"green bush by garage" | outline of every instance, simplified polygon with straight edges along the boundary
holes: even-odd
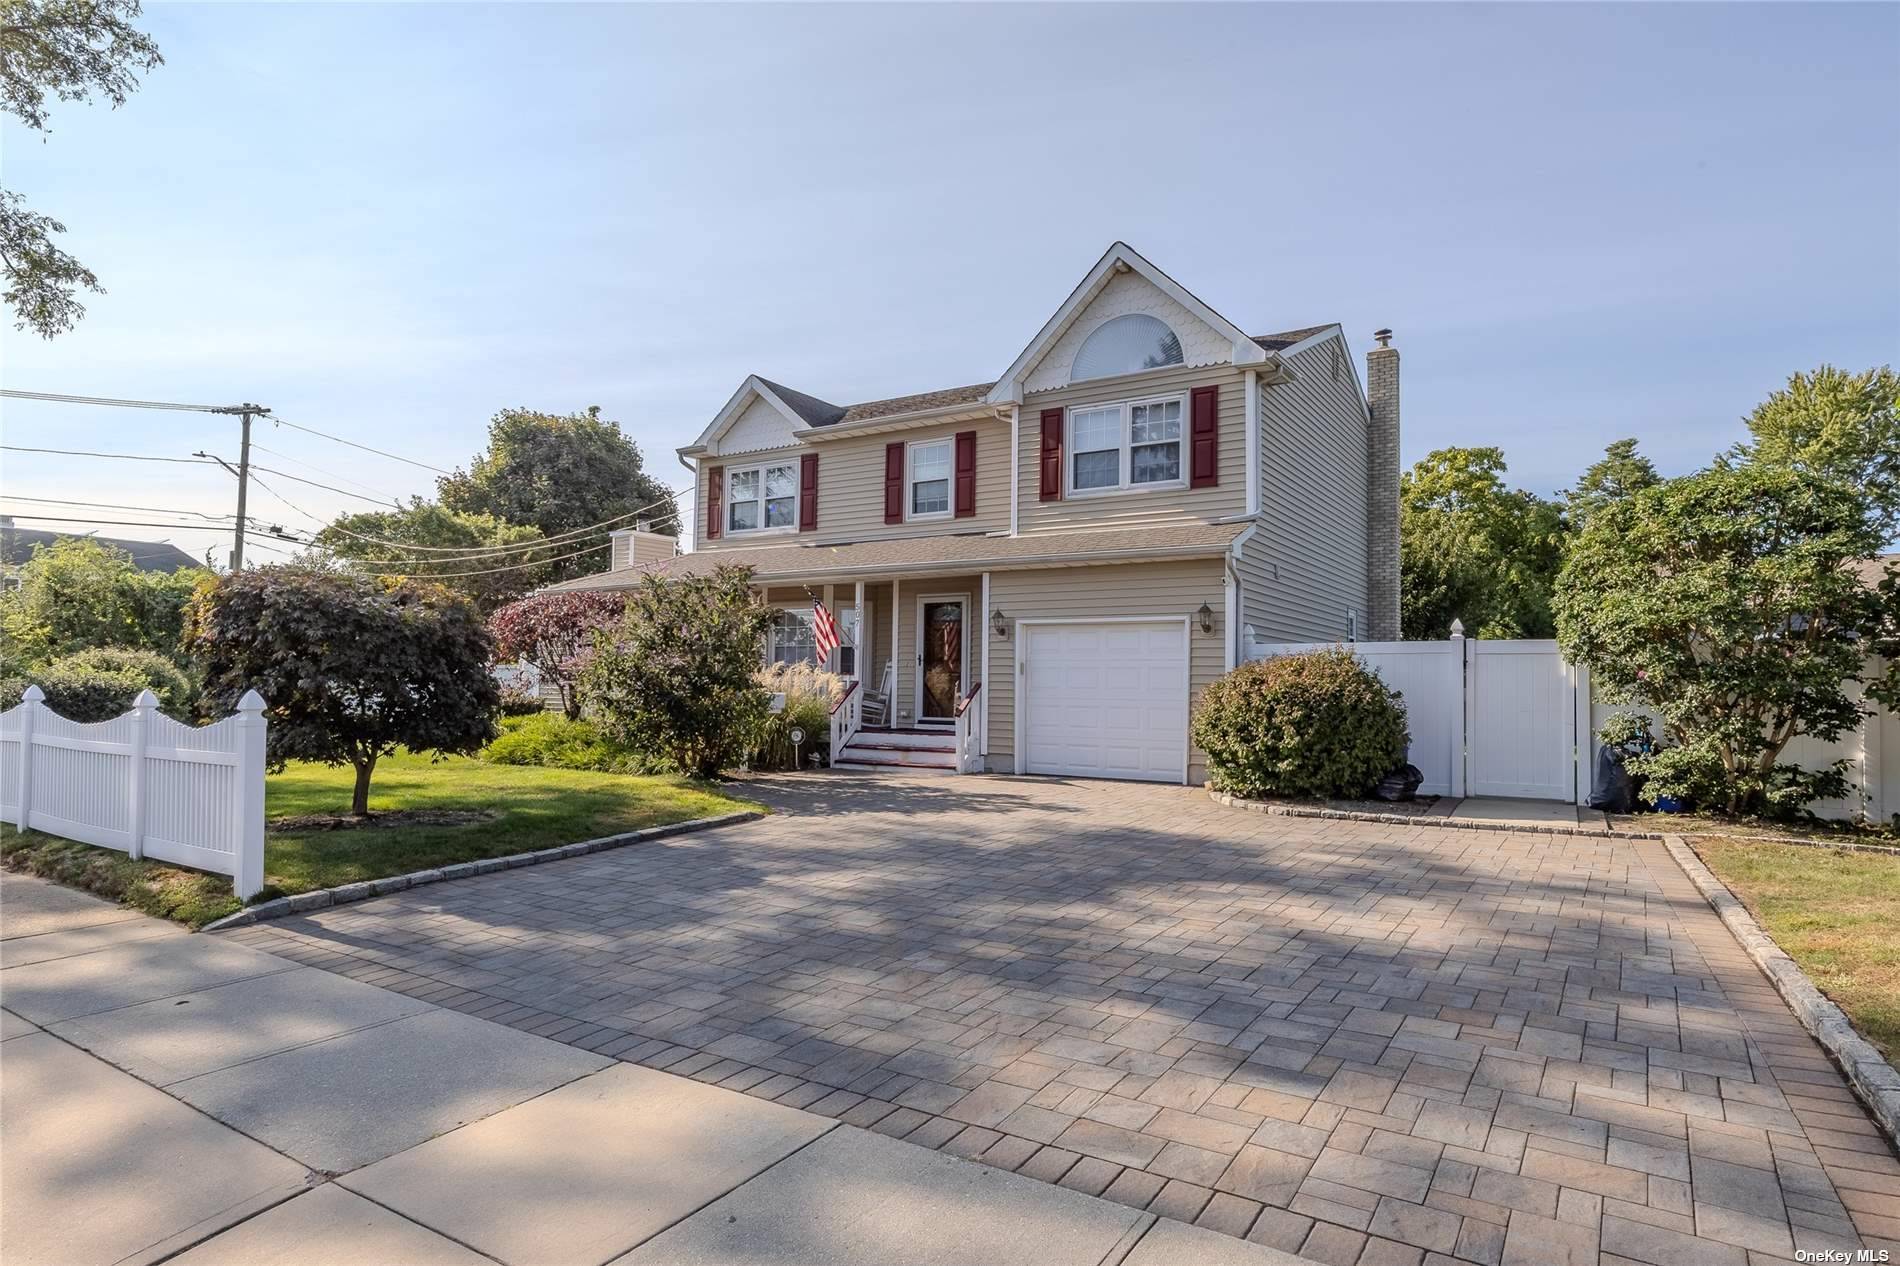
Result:
[[[1192,721],[1191,737],[1206,756],[1215,789],[1240,797],[1349,798],[1365,796],[1383,776],[1403,765],[1409,738],[1402,699],[1343,647],[1302,654],[1276,657],[1243,665],[1205,688]]]

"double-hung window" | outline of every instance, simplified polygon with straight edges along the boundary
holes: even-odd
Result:
[[[1073,493],[1182,484],[1184,397],[1172,396],[1075,408],[1069,414],[1069,488]]]
[[[727,476],[727,531],[735,533],[795,528],[798,490],[798,468],[795,462],[731,469]]]
[[[950,439],[910,444],[908,451],[907,494],[908,518],[915,520],[949,516],[951,512],[952,445]]]
[[[800,664],[817,665],[818,659],[813,614],[809,608],[781,608],[775,611],[769,630],[769,661],[775,664]]]

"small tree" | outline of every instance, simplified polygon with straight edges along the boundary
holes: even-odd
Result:
[[[1580,530],[1591,515],[1605,505],[1626,498],[1663,481],[1650,459],[1637,452],[1637,439],[1623,438],[1606,445],[1605,456],[1584,470],[1576,487],[1563,493],[1564,507],[1573,530]]]
[[[535,666],[544,682],[552,682],[559,692],[564,713],[570,720],[580,717],[580,702],[576,687],[578,675],[593,654],[595,633],[614,627],[625,614],[627,601],[621,592],[571,591],[532,595],[499,608],[487,623],[499,663],[522,661]]]
[[[1662,717],[1668,750],[1632,762],[1660,793],[1684,795],[1732,814],[1792,811],[1815,798],[1845,794],[1842,764],[1810,771],[1779,760],[1788,743],[1802,735],[1829,742],[1860,723],[1862,710],[1847,694],[1847,682],[1866,681],[1870,697],[1892,698],[1896,669],[1870,672],[1870,656],[1894,654],[1900,618],[1900,585],[1866,583],[1858,565],[1882,549],[1883,535],[1854,486],[1777,466],[1743,465],[1672,480],[1601,507],[1573,542],[1555,598],[1559,642],[1568,659],[1588,665],[1594,682],[1613,702],[1637,705]]]
[[[649,575],[629,601],[623,625],[612,633],[599,635],[595,653],[580,675],[580,693],[599,726],[618,742],[663,756],[684,773],[713,778],[749,749],[767,714],[769,695],[754,680],[771,614],[750,588],[750,569],[723,567],[710,575],[669,580]]]
[[[388,585],[368,578],[289,567],[270,567],[234,573],[199,591],[190,613],[187,643],[207,664],[206,701],[216,711],[229,711],[246,689],[256,688],[269,704],[268,755],[275,769],[293,758],[354,767],[355,779],[351,811],[366,816],[373,769],[380,758],[400,748],[439,755],[476,753],[494,737],[500,688],[488,669],[492,643],[471,603],[437,585],[411,581]]]

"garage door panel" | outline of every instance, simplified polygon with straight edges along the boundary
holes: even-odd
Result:
[[[1024,709],[1025,766],[1030,772],[1114,778],[1177,781],[1182,777],[1187,747],[1187,637],[1180,623],[1107,623],[1028,629],[1026,641],[1027,674],[1021,705]]]

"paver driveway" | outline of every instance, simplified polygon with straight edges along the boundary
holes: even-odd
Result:
[[[1262,817],[1221,809],[1193,789],[1026,779],[835,776],[764,784],[784,813],[754,824],[425,889],[233,933],[260,947],[624,1059],[712,1081],[1331,1262],[1615,1263],[1763,1263],[1817,1248],[1900,1247],[1900,1166],[1841,1080],[1658,843]]]

